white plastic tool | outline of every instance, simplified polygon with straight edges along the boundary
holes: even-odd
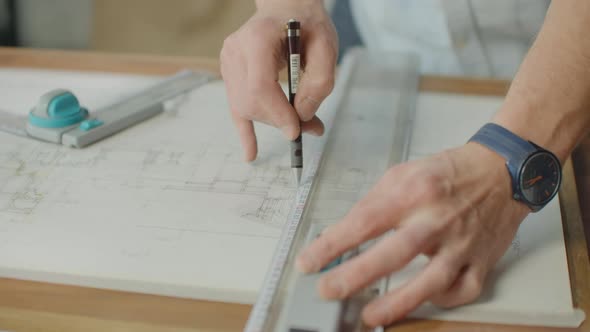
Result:
[[[164,110],[163,102],[209,82],[214,76],[206,73],[189,71],[180,72],[149,88],[101,109],[90,112],[84,107],[73,93],[67,90],[57,89],[44,94],[26,117],[0,112],[0,130],[15,134],[73,147],[81,148],[114,134],[160,113]]]

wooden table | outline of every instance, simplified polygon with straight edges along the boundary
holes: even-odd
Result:
[[[252,306],[192,300],[124,292],[32,282],[0,278],[0,330],[5,329],[17,331],[228,331],[242,330]],[[560,195],[572,286],[572,292],[575,304],[590,315],[590,266],[585,232],[590,231],[590,207],[583,203],[581,212],[578,200],[585,203],[590,196],[590,138],[582,142],[572,157],[564,166],[564,182]],[[23,67],[150,74],[170,74],[182,68],[206,69],[218,73],[218,60],[176,57],[122,55],[76,52],[0,48],[0,67]],[[460,79],[422,76],[419,90],[424,91],[503,96],[508,88],[508,82],[500,81]],[[390,331],[574,331],[567,329],[522,327],[431,321],[408,320],[391,327]],[[588,321],[575,331],[590,331],[590,323]]]

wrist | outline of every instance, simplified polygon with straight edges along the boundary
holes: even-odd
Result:
[[[570,154],[585,130],[586,124],[582,121],[576,121],[575,112],[567,112],[562,109],[540,102],[540,97],[537,102],[535,97],[526,98],[521,93],[518,98],[508,98],[498,113],[493,118],[491,121],[507,129],[524,140],[529,141],[555,154],[562,164],[563,164]]]
[[[471,190],[484,193],[478,199],[488,199],[501,200],[506,202],[506,207],[512,207],[516,213],[523,217],[531,211],[527,205],[514,199],[513,194],[512,179],[506,165],[506,161],[501,155],[489,148],[476,142],[469,142],[456,150],[458,158],[455,159],[455,169],[458,174],[463,174],[465,177],[461,184]],[[471,202],[475,205],[480,202]],[[520,217],[514,220],[521,220]]]
[[[301,0],[297,1],[291,0],[258,0],[257,5],[257,11],[255,16],[262,17],[269,17],[279,22],[285,23],[290,19],[298,19],[302,24],[302,30],[306,30],[311,24],[309,23],[331,21],[321,0]]]
[[[296,8],[302,8],[311,7],[319,5],[324,6],[323,0],[256,0],[255,2],[257,9],[272,8],[282,7],[286,7],[291,9]]]
[[[552,153],[522,138],[498,124],[489,123],[480,128],[468,141],[477,143],[496,153],[505,160],[506,169],[511,178],[512,196],[515,200],[525,204],[534,212],[539,211],[552,200],[559,190],[562,179],[561,164],[557,157]]]

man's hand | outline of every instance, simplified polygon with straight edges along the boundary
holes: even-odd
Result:
[[[355,205],[341,222],[331,227],[302,252],[297,261],[298,268],[305,272],[315,272],[343,253],[390,230],[396,230],[384,237],[364,253],[331,270],[321,277],[318,285],[320,295],[327,299],[342,299],[382,278],[398,271],[421,253],[431,258],[425,268],[414,278],[401,287],[368,304],[363,313],[363,319],[370,326],[386,325],[405,316],[427,300],[441,307],[457,306],[472,301],[478,297],[487,274],[504,254],[514,237],[520,223],[530,211],[526,206],[513,200],[509,176],[502,157],[475,142],[462,147],[446,151],[428,158],[399,165],[392,168],[368,194],[365,198]]]
[[[281,129],[286,139],[293,140],[298,136],[301,130],[317,135],[323,135],[324,125],[315,114],[321,102],[329,95],[333,89],[338,46],[337,36],[332,23],[323,6],[323,2],[318,0],[284,1],[258,1],[258,11],[244,25],[225,40],[221,54],[221,71],[228,94],[232,117],[238,131],[245,154],[245,159],[249,161],[254,160],[257,154],[256,138],[252,121],[259,121]],[[295,111],[289,103],[278,81],[278,73],[286,66],[285,25],[291,17],[301,22],[301,37],[303,70],[295,101]]]

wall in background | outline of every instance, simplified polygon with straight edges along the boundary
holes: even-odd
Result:
[[[210,57],[218,57],[225,37],[238,28],[255,12],[254,0],[52,0],[15,0],[17,13],[17,27],[20,46],[40,48],[91,49],[100,51],[173,55],[190,55]],[[329,10],[341,7],[337,3],[348,3],[348,0],[324,0],[326,6]],[[0,0],[0,25],[2,22],[2,4],[10,0]]]
[[[14,46],[16,43],[16,38],[14,26],[14,20],[13,16],[14,12],[14,4],[15,0],[0,0],[0,46]]]
[[[0,31],[7,31],[9,27],[9,13],[8,0],[0,0]]]
[[[72,48],[79,49],[88,47],[91,33],[92,12],[93,0],[16,0],[18,38],[20,46],[58,48]]]
[[[125,52],[182,55],[192,55],[218,57],[225,37],[236,29],[254,13],[255,9],[254,1],[250,0],[176,0],[172,1],[154,0],[97,0],[94,4],[93,32],[91,42],[91,48],[99,50]]]
[[[4,45],[8,44],[9,34],[10,34],[9,27],[10,18],[9,15],[8,0],[0,0],[0,45]]]

